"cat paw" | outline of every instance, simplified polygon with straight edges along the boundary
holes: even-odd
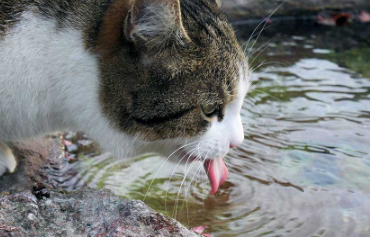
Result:
[[[0,141],[0,176],[2,176],[6,171],[10,171],[8,172],[12,173],[15,171],[17,164],[16,160],[11,150],[7,145]]]

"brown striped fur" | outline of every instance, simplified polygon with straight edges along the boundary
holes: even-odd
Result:
[[[245,57],[237,42],[233,29],[221,12],[217,0],[93,0],[89,1],[77,0],[1,0],[0,5],[1,12],[0,25],[0,37],[16,24],[19,14],[28,9],[38,12],[44,17],[57,22],[58,28],[73,27],[83,32],[86,49],[96,55],[99,59],[101,83],[100,94],[101,107],[105,115],[117,129],[129,134],[140,134],[142,139],[153,140],[180,137],[191,137],[203,133],[209,125],[209,119],[202,114],[201,105],[207,103],[217,103],[219,107],[218,116],[222,121],[224,106],[233,99],[239,76],[239,65],[246,66]],[[151,39],[149,34],[142,38],[135,34],[135,28],[154,4],[167,7],[171,10],[171,16],[177,28],[173,30],[171,34]]]

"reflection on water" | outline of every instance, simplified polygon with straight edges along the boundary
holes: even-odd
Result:
[[[296,36],[290,41],[300,43],[282,45],[291,49],[281,48],[278,55],[270,55],[278,61],[285,60],[286,66],[279,64],[262,67],[254,74],[252,90],[246,98],[242,113],[245,125],[245,140],[242,147],[233,150],[226,159],[230,174],[229,178],[214,197],[208,197],[209,183],[200,163],[181,165],[167,163],[162,166],[164,158],[153,156],[142,157],[131,163],[114,160],[107,155],[103,155],[66,166],[67,173],[79,166],[83,171],[63,181],[67,185],[76,187],[87,183],[90,187],[111,189],[115,193],[128,198],[145,199],[146,203],[155,209],[175,217],[181,222],[192,227],[206,224],[210,227],[206,232],[219,236],[369,236],[370,230],[370,130],[370,80],[325,58],[325,54],[315,54],[311,40]],[[287,60],[286,55],[299,55],[303,49],[309,51],[305,56],[293,57]]]

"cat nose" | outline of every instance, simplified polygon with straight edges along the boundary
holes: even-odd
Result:
[[[239,121],[235,122],[230,128],[231,135],[230,137],[229,144],[230,148],[234,148],[239,146],[243,143],[244,139],[244,131],[242,123],[240,118],[239,117]]]

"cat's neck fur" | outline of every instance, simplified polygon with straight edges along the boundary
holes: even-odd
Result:
[[[103,147],[116,152],[115,156],[122,157],[128,155],[132,137],[116,131],[102,114],[97,96],[99,83],[98,57],[86,50],[83,32],[75,28],[69,27],[58,30],[58,22],[44,19],[41,15],[30,11],[23,14],[18,23],[0,43],[0,50],[3,54],[0,58],[0,97],[1,104],[0,109],[1,121],[12,121],[8,124],[4,122],[0,124],[0,140],[7,141],[21,141],[25,139],[43,135],[53,131],[69,129],[84,130],[94,139],[100,142]],[[121,143],[115,145],[115,141]],[[126,144],[121,142],[127,140]]]

